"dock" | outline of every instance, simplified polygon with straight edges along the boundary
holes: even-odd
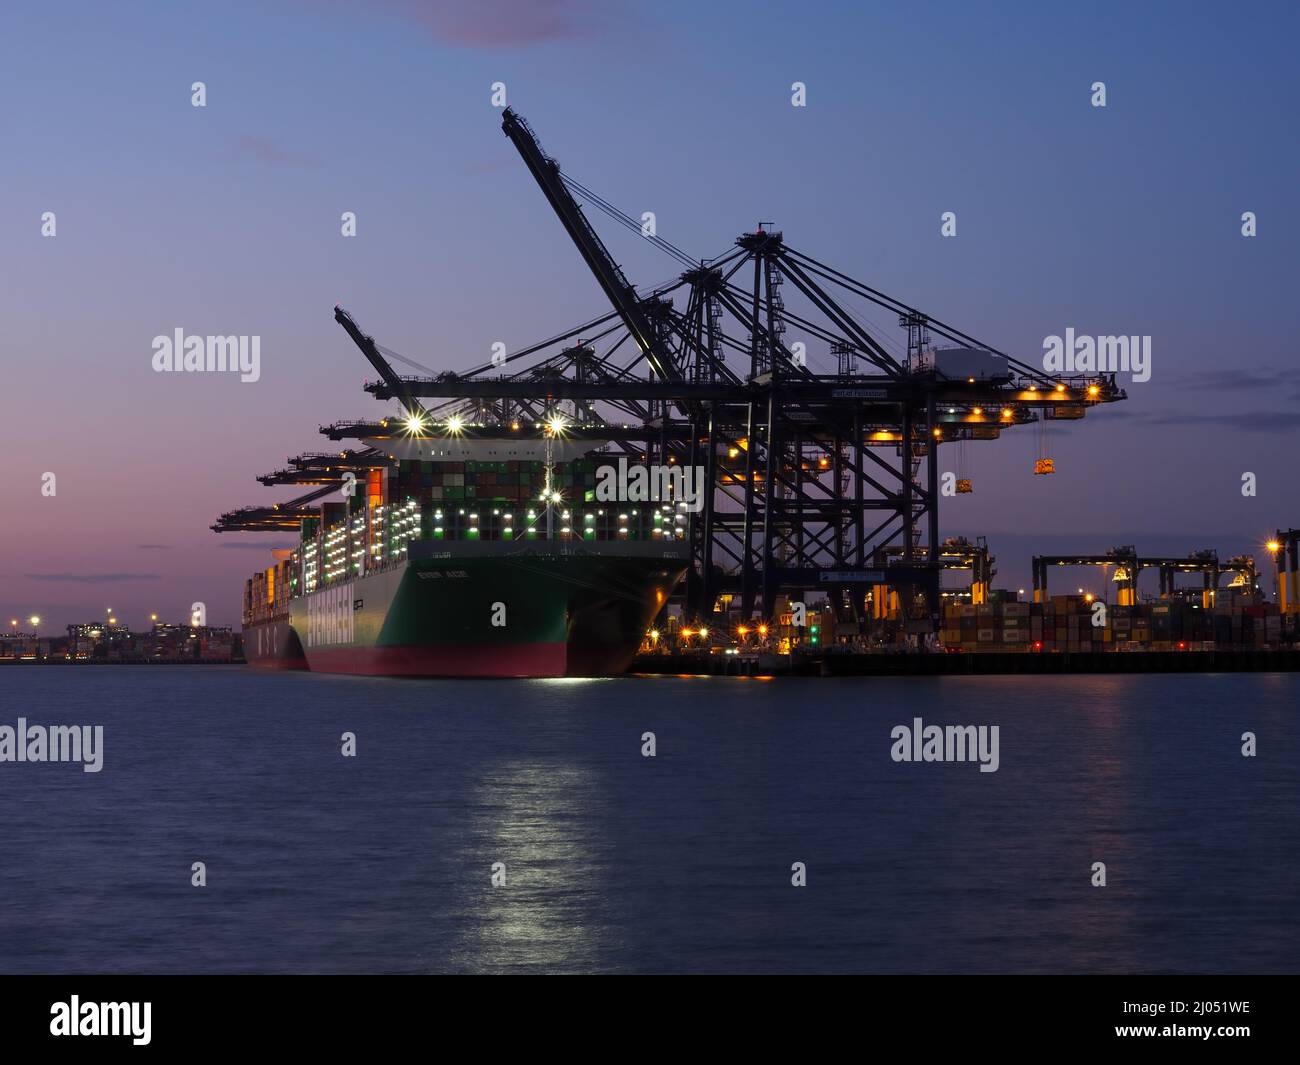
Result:
[[[1238,650],[1223,649],[1190,651],[1025,653],[1021,652],[887,654],[757,655],[704,654],[638,655],[627,672],[642,675],[715,676],[810,676],[827,677],[1159,673],[1290,672],[1300,671],[1300,649]]]

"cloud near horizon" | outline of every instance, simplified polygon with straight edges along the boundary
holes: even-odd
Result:
[[[1149,419],[1149,425],[1178,425],[1203,424],[1223,426],[1244,432],[1268,433],[1293,432],[1300,428],[1300,416],[1286,411],[1248,411],[1237,413],[1211,414],[1177,413],[1168,413],[1154,416]]]
[[[1175,387],[1202,389],[1229,390],[1253,390],[1270,388],[1292,384],[1294,375],[1289,371],[1263,366],[1251,368],[1238,368],[1207,371],[1173,381]]]
[[[42,573],[38,574],[25,574],[26,579],[47,582],[88,583],[113,583],[144,580],[160,580],[162,575],[150,573],[143,574],[133,573],[101,573],[81,574],[59,573]]]

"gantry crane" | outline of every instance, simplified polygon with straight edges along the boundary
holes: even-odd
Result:
[[[965,536],[945,537],[938,553],[937,563],[942,570],[967,570],[971,571],[970,605],[978,606],[988,604],[992,578],[997,575],[996,558],[991,554],[985,536],[977,536],[973,543]],[[872,599],[872,620],[883,620],[899,611],[902,605],[898,594],[888,586],[877,587]],[[874,556],[875,563],[885,568],[887,575],[891,566],[904,561],[903,549],[897,545],[890,545],[877,550]]]
[[[358,475],[387,465],[388,457],[373,447],[362,450],[348,450],[338,453],[306,453],[287,460],[288,466],[256,478],[259,483],[270,486],[290,484],[313,485],[339,485],[348,472]]]
[[[1196,550],[1185,557],[1140,556],[1133,545],[1112,549],[1104,554],[1034,556],[1032,560],[1034,602],[1045,602],[1048,597],[1048,571],[1051,566],[1087,566],[1114,567],[1115,571],[1111,579],[1118,585],[1116,603],[1120,606],[1132,606],[1137,604],[1137,579],[1143,569],[1157,569],[1159,574],[1159,596],[1164,600],[1176,594],[1176,578],[1179,573],[1199,573],[1203,576],[1202,606],[1211,610],[1216,604],[1221,574],[1234,573],[1239,584],[1257,592],[1256,570],[1253,557],[1243,554],[1221,562],[1215,549]]]
[[[681,375],[662,339],[664,305],[641,300],[590,224],[566,186],[557,163],[545,155],[527,123],[510,108],[505,108],[502,118],[502,130],[511,141],[629,332],[651,370],[663,380],[677,380]]]
[[[743,616],[769,616],[778,594],[826,593],[839,611],[861,612],[868,587],[889,584],[911,601],[922,591],[929,619],[937,622],[942,549],[939,534],[939,448],[956,441],[996,439],[1006,429],[1038,423],[1045,417],[1079,418],[1096,405],[1126,398],[1112,374],[1053,377],[794,248],[769,224],[741,234],[729,251],[712,261],[693,258],[656,234],[647,239],[676,259],[683,272],[666,286],[639,294],[589,223],[577,197],[639,234],[640,224],[561,171],[517,112],[505,110],[501,123],[613,310],[508,356],[504,363],[421,377],[399,376],[343,310],[335,315],[381,376],[365,391],[402,404],[404,417],[337,422],[320,430],[332,440],[358,439],[382,453],[390,440],[455,434],[537,434],[551,413],[567,404],[573,436],[630,461],[701,466],[706,486],[704,508],[687,516],[693,561],[684,589],[687,618],[707,619],[723,595],[739,602]],[[903,351],[868,319],[883,311],[909,331]],[[887,570],[874,564],[878,551],[894,544],[902,554]],[[812,357],[830,357],[834,368],[817,370]],[[934,348],[931,336],[954,347]]]

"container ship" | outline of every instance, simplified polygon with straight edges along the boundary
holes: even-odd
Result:
[[[596,503],[594,486],[601,455],[579,441],[452,437],[377,441],[381,461],[344,482],[336,496],[300,516],[300,544],[274,552],[275,562],[246,581],[243,607],[244,649],[252,667],[366,675],[446,677],[552,677],[609,675],[624,671],[689,564],[688,542],[680,515],[672,504]]]

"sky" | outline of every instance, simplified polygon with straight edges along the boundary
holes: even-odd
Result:
[[[775,221],[789,244],[1028,362],[1041,363],[1043,337],[1064,332],[1152,336],[1151,380],[1125,384],[1130,397],[1049,436],[1058,474],[1034,478],[1031,432],[966,449],[974,493],[944,502],[942,533],[988,536],[1005,586],[1028,585],[1030,555],[1135,544],[1145,553],[1256,551],[1272,529],[1299,525],[1296,246],[1300,233],[1295,4],[775,3],[346,0],[104,4],[10,0],[0,13],[1,405],[10,458],[0,466],[0,610],[5,620],[40,615],[44,633],[113,613],[141,629],[151,613],[179,620],[202,601],[212,624],[238,624],[242,581],[286,538],[209,531],[221,511],[294,496],[253,480],[303,451],[332,449],[317,427],[385,411],[359,387],[373,372],[331,316],[339,302],[381,343],[438,370],[482,364],[498,339],[514,350],[605,312],[602,294],[502,132],[490,94],[497,81],[566,171],[635,217],[653,210],[660,235],[701,258],[719,254],[759,221]],[[152,339],[175,331],[261,337],[261,378],[154,372]],[[613,254],[642,289],[674,276],[673,260],[592,213]],[[357,236],[340,235],[342,212],[356,212]],[[956,213],[957,236],[941,237],[940,215]],[[806,84],[806,107],[791,106],[793,82]],[[206,107],[192,107],[193,82],[205,83]],[[1256,214],[1257,236],[1241,235],[1245,211]],[[1091,106],[1096,81],[1106,84],[1106,107]],[[1242,496],[1243,473],[1256,474],[1257,494]]]

